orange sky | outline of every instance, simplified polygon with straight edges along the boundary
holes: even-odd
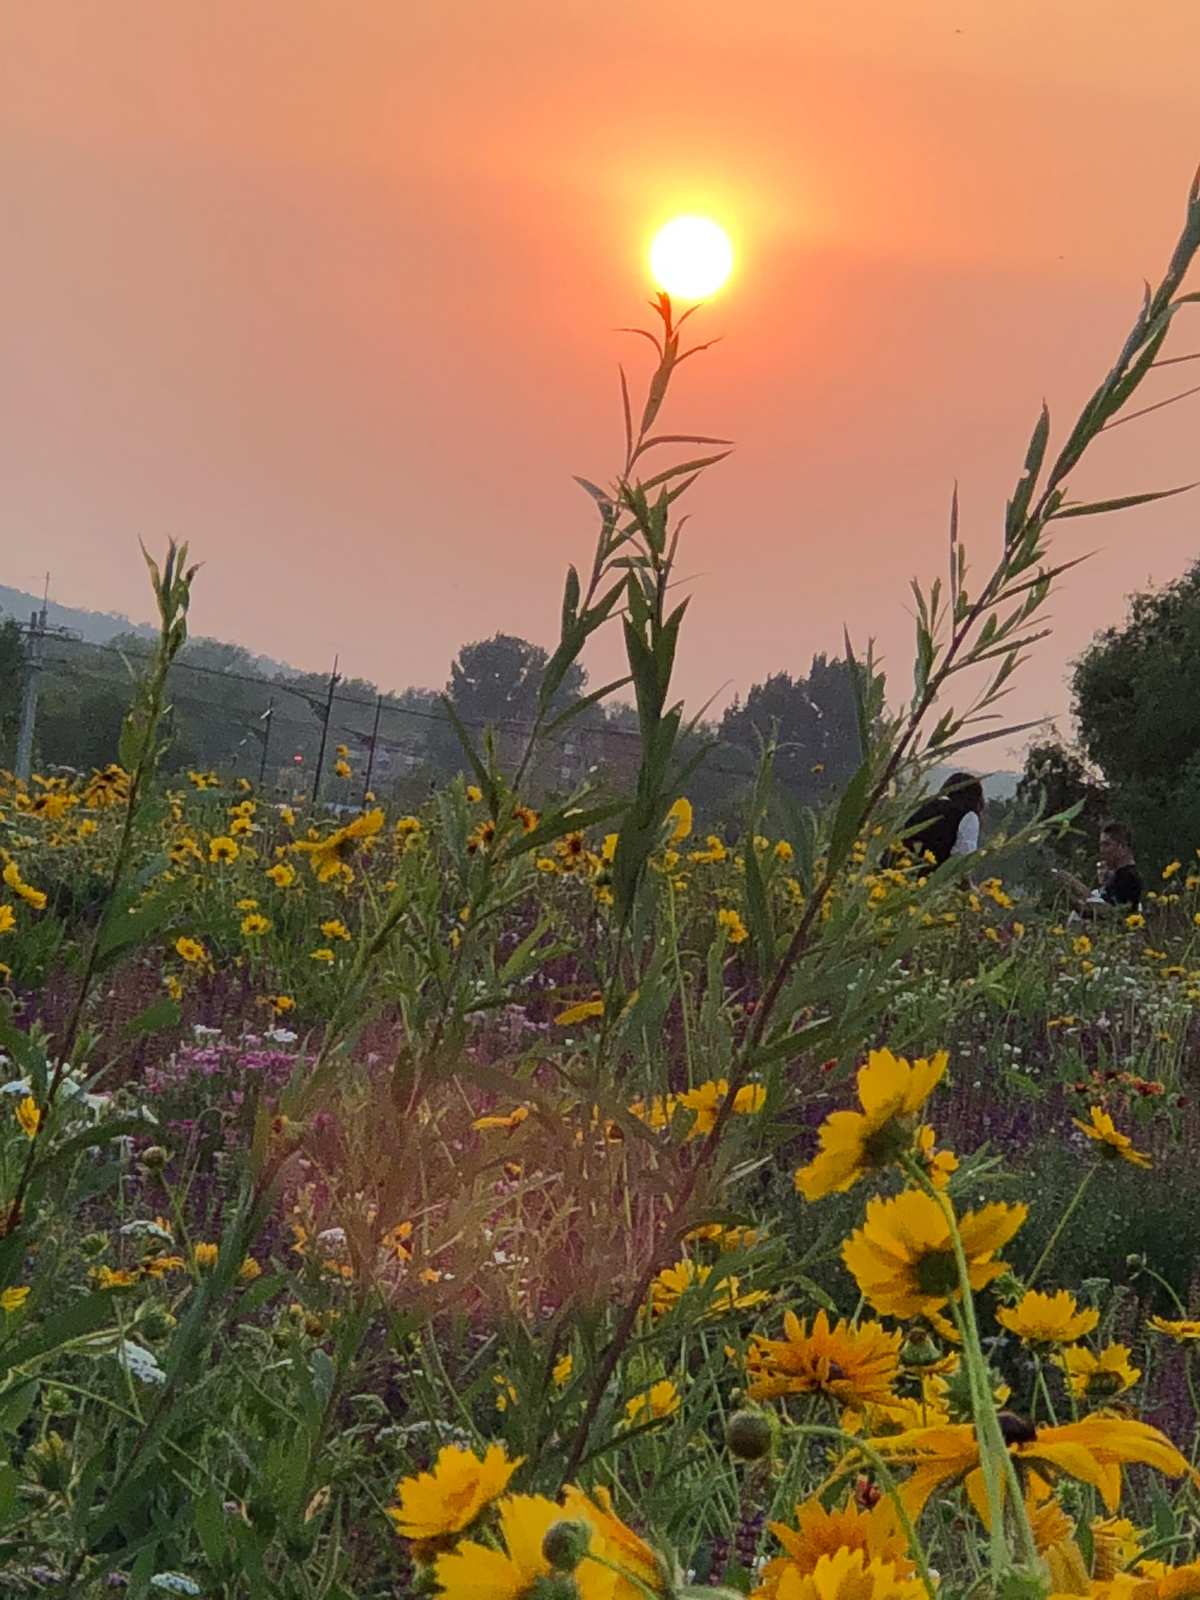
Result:
[[[550,644],[566,560],[588,558],[593,519],[570,475],[609,476],[621,442],[616,361],[642,372],[640,348],[610,330],[642,315],[644,242],[653,225],[678,210],[710,209],[738,239],[738,276],[700,322],[724,343],[685,370],[670,423],[737,438],[739,450],[695,495],[681,563],[695,590],[680,682],[693,706],[839,645],[842,622],[877,637],[898,684],[910,661],[906,579],[942,570],[950,482],[960,479],[964,532],[982,565],[1043,393],[1061,424],[1108,363],[1175,237],[1199,143],[1200,7],[1186,0],[1133,9],[1125,0],[760,0],[750,5],[411,0],[12,0],[0,9],[0,186],[6,198],[0,381],[1,581],[29,587],[48,566],[60,601],[147,614],[137,538],[187,537],[203,561],[194,626],[310,667],[340,651],[346,669],[389,686],[443,683],[457,645],[504,628]],[[1056,633],[1011,696],[1012,719],[1063,709],[1065,663],[1138,585],[1173,578],[1195,557],[1198,502],[1185,498],[1120,518],[1064,524],[1060,549],[1099,552],[1059,597]],[[1197,478],[1200,399],[1114,433],[1073,490],[1125,493]],[[1187,367],[1157,377],[1154,397],[1188,385]],[[614,667],[616,637],[590,660],[596,675]],[[1200,347],[1200,334],[1182,326],[1175,353]]]

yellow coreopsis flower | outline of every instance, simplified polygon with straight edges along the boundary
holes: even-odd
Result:
[[[784,1568],[773,1591],[772,1600],[925,1600],[926,1592],[921,1580],[915,1577],[901,1578],[891,1563],[868,1558],[863,1551],[843,1549],[821,1557],[811,1571],[802,1573],[794,1567]]]
[[[1131,913],[1125,919],[1125,925],[1132,930],[1137,930],[1144,929],[1146,925],[1145,917],[1140,913]]]
[[[229,832],[232,837],[241,837],[251,832],[253,825],[251,819],[246,816],[238,816],[231,821]]]
[[[320,931],[326,939],[335,939],[345,941],[350,941],[351,937],[350,931],[340,919],[328,919],[320,924]]]
[[[2,878],[4,883],[23,900],[36,910],[44,909],[47,902],[46,894],[25,882],[15,861],[9,860],[3,868]]]
[[[296,1000],[291,996],[284,993],[269,997],[271,1006],[277,1015],[282,1015],[294,1009]]]
[[[838,1111],[826,1118],[819,1131],[820,1151],[810,1164],[794,1173],[795,1188],[810,1201],[846,1190],[870,1172],[883,1168],[912,1148],[914,1139],[913,1117],[943,1077],[949,1060],[946,1051],[911,1063],[885,1049],[870,1052],[867,1064],[858,1071],[857,1085],[861,1111]]]
[[[564,1387],[571,1377],[573,1370],[573,1355],[569,1351],[561,1355],[555,1363],[551,1374],[553,1383],[559,1388]]]
[[[243,918],[240,927],[243,935],[249,937],[257,937],[269,931],[272,925],[270,919],[258,912],[252,912]]]
[[[1090,1122],[1085,1122],[1079,1119],[1073,1119],[1074,1125],[1082,1131],[1088,1139],[1094,1142],[1103,1156],[1121,1160],[1140,1168],[1149,1168],[1153,1165],[1150,1157],[1134,1148],[1131,1139],[1117,1130],[1110,1115],[1099,1106],[1093,1105],[1090,1109]]]
[[[717,923],[725,932],[726,937],[731,944],[739,944],[749,939],[749,933],[738,912],[731,908],[722,908],[717,913]]]
[[[227,836],[217,836],[210,839],[208,850],[208,858],[211,864],[228,864],[236,861],[240,853],[240,848],[233,837]]]
[[[1121,1344],[1110,1344],[1097,1354],[1081,1346],[1063,1350],[1058,1360],[1066,1375],[1071,1393],[1077,1398],[1109,1399],[1133,1387],[1141,1376],[1140,1369],[1131,1365],[1131,1347]]]
[[[296,869],[288,862],[277,862],[266,870],[265,874],[278,888],[288,888],[296,881]]]
[[[334,770],[336,776],[342,779],[347,779],[351,777],[351,768],[348,762],[343,758],[339,758],[335,763]]]
[[[469,1539],[461,1541],[452,1552],[436,1558],[435,1573],[443,1600],[531,1600],[554,1571],[544,1551],[545,1536],[555,1524],[568,1520],[566,1511],[554,1501],[541,1496],[515,1495],[501,1500],[498,1511],[502,1548],[489,1547]],[[586,1559],[575,1571],[573,1581],[579,1600],[612,1600],[615,1574],[608,1568]]]
[[[842,1259],[866,1299],[881,1314],[903,1319],[936,1314],[959,1295],[959,1281],[949,1223],[938,1201],[923,1191],[910,1189],[891,1199],[876,1198],[868,1203],[864,1224],[843,1244]],[[996,1252],[1009,1242],[1026,1219],[1028,1209],[1022,1204],[993,1203],[957,1219],[971,1290],[980,1289],[1007,1270],[1006,1264],[996,1259]]]
[[[689,800],[681,795],[672,805],[666,815],[671,825],[669,836],[669,843],[677,843],[685,839],[690,835],[693,825],[693,809]]]
[[[822,1559],[842,1552],[860,1552],[865,1559],[891,1563],[898,1577],[908,1579],[914,1568],[894,1510],[888,1501],[882,1499],[870,1510],[861,1509],[851,1498],[843,1507],[827,1510],[817,1498],[794,1507],[795,1529],[777,1521],[769,1524],[769,1530],[783,1548],[785,1554],[768,1562],[762,1572],[759,1586],[754,1592],[755,1600],[777,1600],[786,1574],[802,1577],[812,1572]]]
[[[117,1288],[127,1288],[136,1284],[138,1280],[137,1272],[126,1268],[114,1269],[101,1265],[91,1270],[91,1275],[99,1290],[108,1291]]]
[[[843,1319],[832,1325],[826,1311],[820,1310],[810,1325],[787,1309],[784,1314],[784,1339],[772,1340],[756,1335],[748,1343],[745,1360],[750,1399],[769,1400],[792,1394],[826,1394],[842,1405],[876,1405],[890,1403],[898,1373],[902,1336],[899,1331],[889,1332],[879,1322],[869,1321],[855,1326]]]
[[[193,965],[200,965],[207,961],[208,955],[205,947],[201,942],[186,936],[180,936],[175,942],[175,950],[182,960]]]
[[[337,877],[347,881],[354,877],[349,862],[357,851],[368,846],[384,825],[384,812],[379,808],[359,815],[349,824],[324,837],[296,842],[292,848],[309,856],[310,864],[320,883]]]
[[[30,1286],[13,1286],[0,1292],[0,1311],[7,1315],[15,1312],[23,1307],[31,1291]]]
[[[1095,1328],[1099,1320],[1099,1311],[1094,1308],[1080,1308],[1072,1294],[1064,1289],[1052,1294],[1032,1290],[1026,1292],[1015,1306],[998,1308],[995,1314],[997,1322],[1026,1344],[1037,1346],[1072,1345]]]
[[[31,1140],[37,1136],[42,1120],[42,1112],[32,1096],[25,1096],[18,1103],[15,1109],[16,1121],[27,1138]]]
[[[675,1105],[694,1112],[694,1120],[687,1137],[691,1139],[708,1133],[714,1127],[721,1108],[729,1093],[729,1083],[726,1078],[709,1080],[675,1097]],[[734,1096],[733,1113],[740,1115],[752,1115],[761,1112],[766,1100],[766,1090],[762,1084],[749,1083],[742,1086]]]
[[[1153,1330],[1179,1343],[1186,1343],[1200,1341],[1200,1319],[1187,1319],[1173,1320],[1151,1315],[1147,1325]]]
[[[674,1414],[680,1408],[681,1400],[676,1384],[667,1378],[657,1382],[644,1392],[633,1396],[625,1405],[626,1416],[630,1423],[635,1424],[645,1421],[662,1419]]]
[[[400,1480],[395,1487],[395,1503],[387,1508],[387,1515],[401,1536],[422,1543],[458,1533],[469,1527],[479,1515],[504,1494],[509,1482],[524,1458],[509,1460],[504,1444],[489,1444],[482,1457],[456,1444],[442,1447],[431,1470]]]
[[[219,1254],[219,1245],[211,1242],[198,1242],[193,1249],[193,1262],[198,1270],[210,1270],[216,1265]]]
[[[323,964],[332,964],[335,959],[334,951],[328,947],[320,947],[310,952],[310,959]]]
[[[650,1299],[651,1310],[656,1316],[671,1311],[689,1291],[704,1286],[714,1270],[712,1266],[685,1258],[660,1272],[651,1284]],[[705,1315],[718,1315],[734,1309],[748,1309],[767,1300],[769,1296],[766,1291],[742,1291],[739,1279],[735,1276],[723,1276],[719,1282],[714,1293],[705,1308]]]
[[[16,918],[11,904],[0,904],[0,934],[9,933],[16,925]]]

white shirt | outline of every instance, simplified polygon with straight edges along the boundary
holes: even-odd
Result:
[[[972,810],[966,812],[961,818],[951,853],[952,856],[963,856],[972,853],[978,849],[980,832],[980,819],[978,813]]]

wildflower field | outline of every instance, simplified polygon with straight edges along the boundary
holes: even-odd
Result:
[[[1200,200],[1193,191],[1178,252],[1057,456],[1043,414],[1008,506],[994,566],[974,574],[952,524],[948,581],[918,587],[912,691],[886,688],[867,650],[854,655],[862,765],[828,810],[804,811],[773,783],[769,745],[735,837],[711,833],[688,801],[688,726],[670,683],[685,606],[673,594],[677,500],[715,461],[711,439],[652,432],[684,346],[665,298],[645,408],[625,404],[625,458],[607,488],[584,482],[600,523],[591,564],[567,573],[560,633],[524,758],[502,769],[489,740],[461,727],[465,772],[412,815],[375,798],[349,819],[212,772],[174,770],[164,729],[194,574],[180,548],[151,566],[162,631],[113,766],[90,775],[0,785],[0,1091],[0,1595],[185,1595],[326,1600],[436,1594],[455,1600],[633,1600],[726,1592],[782,1600],[1200,1594],[1195,1351],[1200,1339],[1200,1131],[1193,1066],[1200,1014],[1200,856],[1169,864],[1140,915],[1071,923],[1035,869],[1040,847],[1073,819],[1033,815],[937,870],[905,846],[904,825],[927,771],[991,737],[1005,683],[1041,635],[1040,610],[1072,562],[1054,547],[1062,519],[1137,506],[1146,493],[1083,506],[1067,498],[1068,475],[1156,363],[1200,236]],[[623,632],[642,755],[634,792],[532,793],[536,749],[571,716],[554,692],[599,627]]]

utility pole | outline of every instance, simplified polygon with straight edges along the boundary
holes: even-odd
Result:
[[[382,692],[377,695],[372,732],[370,742],[368,760],[364,782],[363,797],[363,808],[367,803],[367,797],[371,790],[371,781],[374,768],[381,714],[384,696]]]
[[[323,776],[323,767],[336,685],[340,680],[338,672],[338,657],[335,655],[329,681],[327,698],[322,717],[322,730],[320,744],[313,785],[312,802],[315,808],[318,800]]]
[[[258,786],[261,792],[264,784],[268,760],[268,752],[275,699],[273,695],[269,696],[267,709],[260,719],[263,723],[263,745],[260,763]]]
[[[42,668],[41,654],[47,619],[47,610],[45,602],[41,611],[32,613],[26,634],[25,675],[15,758],[15,773],[17,778],[28,782],[32,774],[32,761],[40,676]]]

